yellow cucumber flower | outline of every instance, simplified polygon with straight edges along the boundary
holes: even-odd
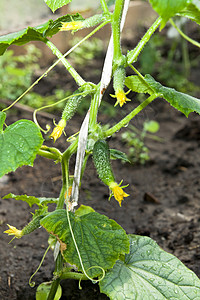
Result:
[[[113,194],[113,195],[115,198],[119,203],[119,204],[121,208],[121,203],[124,199],[122,198],[127,197],[130,195],[126,193],[125,193],[122,188],[123,187],[121,187],[115,182],[111,182],[109,185],[109,187],[111,190]]]
[[[54,141],[55,142],[62,134],[66,125],[66,121],[63,119],[61,119],[58,124],[53,130],[53,131],[50,136],[50,139],[51,137]]]
[[[8,224],[6,225],[10,228],[7,230],[3,232],[6,233],[10,236],[11,235],[13,235],[17,238],[21,238],[23,235],[22,230],[19,230],[15,227]]]
[[[114,106],[117,106],[119,104],[121,108],[127,101],[132,101],[126,97],[126,95],[129,91],[126,93],[125,94],[124,90],[119,90],[115,92],[115,95],[111,95],[112,97],[117,98],[117,100]]]
[[[73,21],[71,22],[62,22],[62,28],[61,26],[60,31],[64,31],[77,30],[82,28],[83,24],[83,22],[81,21]]]

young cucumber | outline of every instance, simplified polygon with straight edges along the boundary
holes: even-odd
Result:
[[[95,167],[100,178],[105,184],[109,186],[111,182],[115,182],[114,176],[112,170],[110,160],[110,149],[109,151],[108,143],[104,140],[99,140],[94,144],[93,153],[93,159]]]
[[[39,215],[41,216],[37,216],[30,221],[22,230],[22,236],[25,235],[26,235],[32,232],[41,226],[40,224],[40,220],[45,216],[43,215]]]
[[[116,92],[117,92],[124,89],[124,84],[126,76],[125,68],[123,66],[119,66],[115,71],[114,73],[113,82],[113,87],[115,91]]]
[[[93,87],[89,84],[86,84],[82,86],[77,90],[73,93],[72,97],[69,98],[63,111],[62,115],[62,119],[66,121],[66,122],[70,120],[73,116],[74,115],[83,99],[89,94],[93,93],[92,92]]]
[[[64,121],[69,121],[73,116],[77,110],[81,102],[85,96],[86,95],[81,94],[82,92],[81,88],[74,92],[73,96],[69,98],[63,111],[62,115],[62,119],[66,120]]]

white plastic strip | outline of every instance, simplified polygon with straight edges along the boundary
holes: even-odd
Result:
[[[79,135],[79,139],[77,152],[75,168],[74,175],[74,179],[72,189],[72,212],[74,209],[74,207],[78,205],[79,192],[79,188],[81,172],[83,161],[85,155],[85,151],[87,143],[88,130],[89,122],[89,117],[90,111],[88,111],[86,116],[82,124]],[[113,37],[111,36],[106,55],[103,68],[100,87],[99,102],[99,106],[104,93],[110,82],[112,75],[112,71],[113,49]],[[126,16],[128,9],[130,0],[125,0],[120,29],[122,31],[125,21]]]
[[[89,119],[89,111],[88,111],[84,120],[81,127],[79,134],[79,139],[77,151],[76,162],[75,167],[73,184],[72,189],[72,210],[74,210],[74,207],[78,205],[79,189],[80,180],[82,164],[83,164],[83,160],[85,155],[85,151],[87,142],[88,131]]]

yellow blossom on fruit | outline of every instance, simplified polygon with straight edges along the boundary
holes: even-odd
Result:
[[[125,104],[128,100],[129,101],[131,100],[126,97],[126,93],[122,90],[121,90],[115,93],[117,100],[115,104],[115,107],[118,103],[120,106],[121,107],[122,107],[124,103]]]
[[[51,137],[54,141],[55,142],[62,134],[66,125],[66,121],[62,119],[61,119],[58,124],[53,130],[53,131],[50,136],[50,139]]]
[[[60,30],[60,31],[64,31],[77,30],[82,28],[83,24],[83,22],[81,21],[73,21],[71,22],[62,22],[62,26]]]
[[[126,97],[127,93],[129,93],[129,91],[125,93],[123,89],[121,90],[119,90],[115,92],[115,95],[109,95],[113,97],[113,98],[117,98],[117,100],[114,106],[117,106],[119,104],[121,108],[127,101],[132,101]]]
[[[7,233],[9,235],[13,235],[17,238],[21,238],[23,236],[22,231],[23,230],[19,230],[15,227],[8,224],[7,224],[9,228],[8,230],[4,231],[4,233]]]
[[[120,206],[121,206],[121,202],[125,199],[122,198],[127,197],[130,195],[126,193],[125,193],[122,188],[123,187],[121,187],[115,182],[111,182],[113,183],[110,183],[109,187],[111,190],[113,194],[113,195],[117,201],[118,201]]]

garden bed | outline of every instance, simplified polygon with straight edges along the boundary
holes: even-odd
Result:
[[[124,184],[129,184],[125,191],[131,195],[124,200],[121,209],[113,197],[108,201],[109,195],[107,187],[101,183],[90,159],[84,176],[80,193],[80,204],[92,206],[98,212],[104,214],[118,222],[127,232],[151,237],[165,250],[175,255],[188,267],[200,276],[199,262],[200,258],[200,166],[200,118],[197,114],[191,113],[188,119],[182,114],[173,108],[163,100],[157,99],[130,123],[141,129],[143,122],[147,119],[159,121],[160,127],[158,134],[162,141],[158,142],[148,139],[147,144],[150,151],[150,160],[144,165],[123,163],[114,160],[112,164],[119,183],[123,179]],[[26,236],[9,244],[10,238],[2,232],[7,229],[6,223],[22,228],[31,218],[31,210],[26,203],[9,199],[0,199],[0,206],[1,241],[0,250],[0,263],[1,267],[0,282],[0,300],[28,300],[35,299],[36,287],[30,288],[28,281],[31,275],[35,272],[48,245],[47,241],[48,235],[46,231],[41,228]],[[58,197],[61,185],[60,165],[38,156],[34,164],[34,168],[28,167],[19,168],[15,173],[11,173],[3,177],[0,182],[0,197],[9,193],[33,195],[43,197]],[[62,282],[63,290],[63,295],[61,299],[108,299],[107,296],[99,293],[98,285],[94,285],[89,282],[81,282],[82,289],[78,289],[78,282],[71,280]],[[49,251],[39,271],[33,279],[37,286],[42,282],[51,280],[54,267],[52,263],[52,253]],[[83,117],[76,115],[70,122],[66,131],[68,137],[79,130]],[[121,131],[109,140],[110,147],[126,152],[126,148],[121,139]],[[18,110],[17,116],[8,115],[7,120],[8,125],[18,119],[27,118],[32,119],[31,115]],[[109,118],[102,115],[98,119],[102,124],[111,123],[122,116],[119,111],[115,116]],[[55,143],[62,152],[66,146],[66,137],[64,136]],[[44,86],[51,90],[51,84],[55,85],[55,81],[51,82],[47,76],[44,80]],[[129,110],[135,105],[134,100],[126,105]],[[39,118],[40,122],[44,127],[48,120]],[[57,78],[58,82],[68,80],[63,78],[67,75],[61,75],[63,79]],[[198,72],[194,69],[195,77],[199,78]],[[83,70],[91,78],[89,71]],[[100,61],[96,61],[93,65],[98,65]],[[42,88],[42,82],[39,87],[40,93]],[[49,145],[53,145],[52,141],[48,141]],[[112,105],[115,99],[110,99]],[[58,67],[58,74],[62,73]]]

